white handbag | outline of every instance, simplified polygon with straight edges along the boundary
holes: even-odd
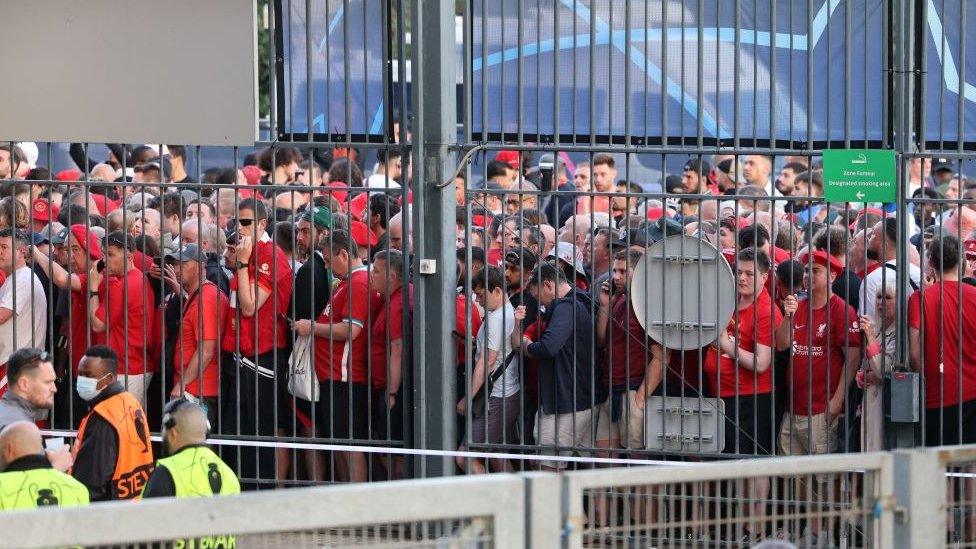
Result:
[[[293,349],[289,358],[288,365],[289,369],[288,388],[289,393],[300,399],[316,403],[319,399],[319,383],[316,375],[311,365],[311,355],[314,351],[314,343],[311,335],[305,336],[296,336],[294,342]]]

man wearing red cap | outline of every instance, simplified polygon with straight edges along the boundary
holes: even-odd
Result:
[[[370,250],[376,246],[378,242],[377,237],[365,223],[353,220],[350,224],[350,235],[360,249],[358,251],[360,259],[367,261],[369,260]]]
[[[59,210],[58,206],[43,198],[33,200],[32,209],[33,232],[43,232],[44,228],[52,221],[56,220],[58,216]]]
[[[33,263],[40,266],[58,288],[70,291],[70,325],[67,330],[71,369],[76,375],[78,365],[89,345],[105,344],[105,334],[91,330],[88,321],[88,273],[96,270],[96,263],[103,258],[103,252],[98,237],[84,225],[76,224],[67,229],[67,262],[70,272],[59,263],[36,248],[33,249]],[[106,287],[104,281],[99,289],[103,300]]]
[[[789,320],[781,325],[777,331],[777,349],[783,351],[792,348],[792,360],[789,368],[790,392],[788,412],[783,421],[779,439],[781,452],[787,455],[830,453],[836,449],[837,418],[843,413],[847,387],[853,379],[859,366],[861,338],[857,314],[840,296],[832,293],[831,286],[838,275],[842,273],[844,267],[825,251],[816,250],[803,255],[799,260],[808,266],[804,276],[804,285],[808,292],[808,297],[798,300],[792,294],[784,299],[784,311]]]
[[[861,338],[859,319],[854,309],[839,296],[832,293],[831,286],[844,267],[836,259],[820,249],[800,256],[800,262],[808,266],[803,280],[809,296],[799,300],[793,294],[784,299],[784,312],[787,318],[776,331],[777,350],[782,351],[793,348],[788,370],[788,403],[779,434],[779,448],[782,455],[828,454],[837,450],[838,419],[844,410],[847,389],[859,369]],[[816,536],[822,531],[818,520],[809,524],[811,535]],[[817,478],[818,493],[826,493],[825,478]]]

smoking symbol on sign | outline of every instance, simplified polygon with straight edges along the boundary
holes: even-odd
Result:
[[[865,164],[867,163],[867,159],[865,154],[861,153],[857,155],[857,157],[851,160],[852,165],[853,164]]]

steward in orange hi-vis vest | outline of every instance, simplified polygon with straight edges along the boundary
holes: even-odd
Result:
[[[73,452],[74,460],[71,474],[89,489],[91,501],[137,499],[155,467],[145,412],[137,399],[125,390],[115,378],[117,369],[115,352],[103,346],[96,346],[87,350],[80,363],[76,388],[80,396],[89,402],[90,412],[82,420]]]

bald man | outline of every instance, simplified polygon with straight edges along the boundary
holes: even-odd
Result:
[[[0,465],[4,469],[0,476],[0,510],[30,509],[47,506],[74,506],[87,505],[89,501],[88,490],[84,485],[66,474],[54,469],[45,455],[40,432],[36,425],[29,421],[18,421],[8,425],[0,434]]]
[[[217,495],[232,495],[240,492],[239,482],[233,471],[205,444],[210,428],[206,414],[200,406],[181,397],[170,402],[164,408],[162,432],[163,450],[167,457],[159,459],[156,467],[142,493],[142,497],[209,497]]]

